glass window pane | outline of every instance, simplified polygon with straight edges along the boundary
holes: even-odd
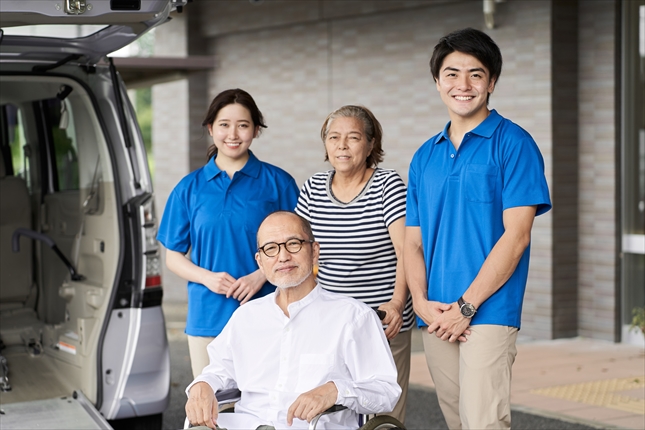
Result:
[[[622,114],[622,200],[622,253],[622,317],[623,329],[632,323],[633,311],[645,308],[645,248],[645,0],[622,2],[623,10],[623,82],[622,93],[623,97]],[[623,330],[624,340],[630,338],[629,333]]]
[[[77,146],[73,114],[71,107],[66,100],[51,99],[46,102],[46,114],[49,118],[48,124],[50,128],[54,151],[55,156],[54,160],[57,177],[57,191],[76,190],[80,189],[79,188],[78,144]]]
[[[631,324],[633,312],[634,309],[641,308],[645,308],[645,277],[645,254],[624,254],[624,264],[623,281],[625,285],[623,299],[624,308],[623,319],[623,324]]]
[[[8,140],[11,153],[13,173],[13,176],[19,177],[26,181],[29,189],[30,185],[29,165],[28,160],[25,156],[25,147],[26,141],[24,133],[23,116],[21,111],[16,105],[8,104],[5,108],[8,131]]]
[[[631,15],[627,15],[627,19],[637,21],[625,27],[633,30],[626,35],[628,39],[625,47],[626,79],[625,106],[624,110],[625,126],[624,130],[625,140],[623,147],[624,191],[624,234],[645,234],[645,6],[642,1],[638,8],[638,13],[634,10]],[[631,6],[636,10],[636,2]]]

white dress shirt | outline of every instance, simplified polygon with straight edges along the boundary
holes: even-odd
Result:
[[[373,310],[357,300],[327,291],[317,286],[305,298],[288,305],[288,318],[276,303],[278,291],[262,298],[251,301],[237,309],[220,335],[208,345],[210,363],[185,391],[198,381],[207,382],[215,391],[237,387],[242,393],[241,400],[235,405],[235,414],[219,414],[218,426],[231,430],[255,428],[260,425],[271,425],[278,429],[308,429],[307,421],[295,419],[291,428],[286,423],[288,408],[300,394],[332,381],[338,389],[336,404],[345,405],[348,410],[324,416],[318,423],[318,428],[355,429],[359,426],[357,413],[386,413],[392,411],[401,393],[395,366],[381,323]]]

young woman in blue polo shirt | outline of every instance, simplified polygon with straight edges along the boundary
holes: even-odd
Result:
[[[282,169],[257,159],[248,147],[265,126],[262,115],[252,97],[240,88],[221,92],[212,101],[202,125],[206,127],[214,143],[208,148],[206,165],[184,177],[170,194],[159,229],[158,239],[167,249],[166,264],[171,271],[188,281],[188,308],[186,330],[193,374],[197,376],[208,363],[207,344],[220,333],[235,309],[252,298],[264,296],[275,289],[259,270],[254,259],[256,248],[256,232],[265,215],[277,210],[291,210],[296,206],[299,190],[293,178]]]

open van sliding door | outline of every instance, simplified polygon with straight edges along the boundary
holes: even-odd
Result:
[[[59,75],[2,75],[2,83],[4,97],[9,97],[12,88],[18,96],[12,104],[20,115],[20,126],[14,127],[24,134],[22,147],[25,163],[30,166],[28,180],[32,192],[33,234],[51,239],[83,277],[70,279],[68,268],[54,252],[40,241],[35,243],[35,279],[38,286],[37,309],[42,348],[35,356],[21,359],[22,349],[7,350],[12,386],[12,392],[2,393],[2,428],[111,428],[94,406],[99,403],[100,367],[98,347],[115,284],[121,244],[118,204],[111,157],[93,101],[84,84],[77,80]]]
[[[48,80],[57,91],[55,97],[49,97],[37,103],[36,111],[40,114],[40,169],[42,180],[41,230],[55,241],[60,249],[75,266],[83,280],[70,280],[66,268],[49,249],[42,247],[42,279],[47,327],[52,327],[46,334],[51,336],[50,342],[59,346],[57,359],[79,368],[78,376],[71,376],[75,389],[81,390],[93,404],[100,403],[101,371],[99,345],[116,283],[122,243],[117,191],[118,183],[114,176],[115,164],[104,133],[105,128],[99,117],[95,98],[80,81],[60,77],[45,76],[34,79]]]
[[[124,245],[119,275],[111,303],[112,308],[102,346],[103,386],[103,401],[99,410],[109,420],[127,419],[125,428],[161,428],[162,412],[167,408],[170,398],[170,364],[163,312],[161,306],[163,294],[160,272],[159,246],[156,239],[157,225],[152,187],[143,140],[124,86],[112,64],[110,64],[113,93],[104,97],[110,99],[119,115],[109,129],[113,139],[123,145],[120,151],[120,193],[124,201],[121,208],[123,224],[121,231]]]

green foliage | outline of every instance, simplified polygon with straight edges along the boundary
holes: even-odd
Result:
[[[130,51],[130,56],[145,57],[149,57],[153,55],[154,51],[154,29],[146,33],[142,36],[133,42],[129,45]]]
[[[640,329],[643,334],[645,334],[645,307],[637,307],[632,310],[632,316],[631,329]]]
[[[76,190],[80,189],[78,161],[76,149],[72,140],[68,135],[66,131],[55,126],[52,130],[52,135],[54,143],[54,148],[56,160],[56,165],[58,177],[58,190]]]

